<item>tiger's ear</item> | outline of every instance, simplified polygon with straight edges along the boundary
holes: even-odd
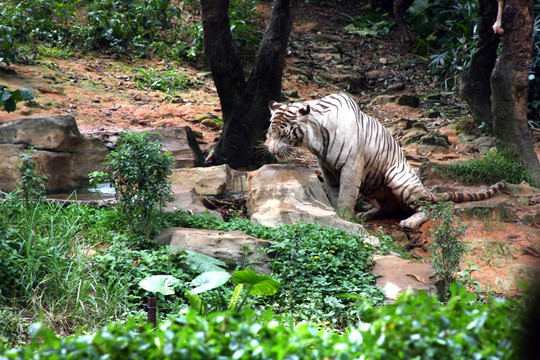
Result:
[[[281,104],[275,101],[270,101],[269,104],[269,108],[272,114],[273,113],[281,106]]]
[[[309,104],[306,104],[304,107],[299,109],[298,112],[302,115],[304,116],[309,114],[310,112],[310,108]]]

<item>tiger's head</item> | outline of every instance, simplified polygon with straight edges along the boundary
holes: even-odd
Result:
[[[271,113],[270,125],[267,132],[265,144],[271,154],[275,156],[281,162],[286,161],[291,157],[291,147],[299,147],[304,145],[306,129],[305,125],[308,121],[308,116],[310,112],[310,108],[308,104],[302,103],[282,104],[271,100],[269,106]]]

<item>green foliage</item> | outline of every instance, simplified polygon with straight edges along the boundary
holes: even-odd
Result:
[[[18,188],[16,192],[20,197],[26,210],[26,214],[28,217],[35,204],[42,200],[45,192],[45,185],[44,183],[47,179],[47,175],[38,175],[35,170],[36,166],[36,163],[31,161],[32,156],[37,151],[33,148],[29,148],[27,153],[22,154],[18,162],[18,173],[20,177],[18,181]]]
[[[336,326],[342,326],[353,320],[358,314],[352,300],[342,294],[353,294],[365,297],[369,302],[380,303],[384,297],[375,285],[375,278],[370,269],[372,262],[371,256],[372,250],[371,246],[365,243],[360,235],[348,235],[346,231],[309,224],[298,224],[280,227],[272,238],[277,241],[270,249],[277,254],[272,266],[275,274],[282,285],[274,300],[275,307],[299,319],[332,324]]]
[[[139,286],[143,289],[149,292],[154,293],[159,293],[163,295],[171,295],[175,293],[174,288],[181,284],[180,280],[175,277],[171,275],[154,275],[144,279],[139,282]]]
[[[16,58],[16,53],[14,43],[14,39],[15,31],[12,27],[0,25],[0,64],[4,62],[9,66],[11,61],[12,63]]]
[[[430,57],[430,65],[432,74],[440,77],[447,87],[454,88],[453,78],[460,72],[468,67],[475,49],[478,37],[475,28],[479,21],[478,8],[477,2],[469,0],[448,1],[440,0],[431,1],[425,0],[415,0],[408,10],[407,20],[418,35],[417,41],[412,48],[415,53],[423,57]]]
[[[23,101],[28,101],[32,100],[37,97],[31,90],[24,88],[20,88],[14,91],[10,91],[4,86],[0,85],[0,107],[3,107],[5,111],[9,112],[16,111],[16,103]],[[2,60],[0,58],[0,63]]]
[[[157,56],[174,59],[187,58],[191,59],[198,58],[203,52],[203,36],[201,23],[196,21],[200,16],[199,1],[141,0],[86,0],[64,1],[34,0],[25,2],[7,1],[0,6],[0,57],[6,61],[17,61],[23,57],[16,48],[17,42],[35,46],[39,44],[52,48],[63,48],[67,46],[83,52],[97,50],[116,55]],[[231,28],[238,50],[252,52],[260,42],[261,36],[254,19],[255,0],[232,0],[230,7],[230,18]]]
[[[375,12],[373,12],[366,15],[360,16],[355,19],[351,18],[354,22],[346,26],[344,30],[348,32],[357,34],[361,36],[375,36],[388,35],[388,34],[395,23],[388,13],[382,14]]]
[[[33,326],[30,331],[34,341],[23,348],[4,351],[2,355],[9,359],[27,359],[60,358],[68,354],[70,359],[119,358],[160,359],[172,358],[179,359],[381,359],[389,358],[404,359],[515,359],[524,333],[521,327],[524,312],[521,306],[514,300],[491,299],[486,302],[478,302],[475,296],[461,290],[455,292],[446,306],[422,292],[417,294],[405,293],[393,304],[378,308],[367,305],[363,307],[364,317],[360,323],[343,333],[323,332],[307,323],[296,324],[276,318],[270,310],[260,315],[248,309],[242,313],[228,312],[218,312],[202,317],[191,311],[184,316],[164,322],[155,330],[149,325],[142,327],[140,322],[133,320],[123,323],[113,323],[96,333],[62,338],[40,324]]]
[[[519,159],[508,150],[503,148],[497,148],[486,153],[484,157],[450,165],[446,170],[447,176],[452,177],[458,177],[469,183],[494,183],[504,179],[509,183],[519,184],[524,181],[534,184],[530,171]]]
[[[188,88],[196,85],[187,75],[174,69],[166,70],[160,70],[153,68],[148,69],[140,69],[138,73],[135,77],[135,83],[137,87],[143,89],[148,88],[154,90],[158,90],[173,95]]]
[[[451,202],[440,201],[435,204],[431,204],[427,207],[421,209],[427,213],[427,216],[434,221],[434,230],[431,231],[434,241],[431,247],[433,255],[432,265],[434,269],[434,273],[439,276],[439,284],[438,288],[441,301],[446,301],[450,284],[456,280],[457,273],[461,270],[460,267],[465,251],[465,244],[460,240],[465,232],[465,224],[460,224],[455,220]]]
[[[136,133],[129,131],[125,131],[119,134],[117,148],[107,156],[106,163],[111,172],[110,177],[112,185],[117,192],[124,213],[132,230],[140,232],[148,237],[151,232],[152,221],[157,207],[164,206],[166,202],[170,200],[171,187],[168,178],[172,171],[174,160],[171,154],[167,152],[162,152],[162,144],[158,141],[152,140],[149,132]]]

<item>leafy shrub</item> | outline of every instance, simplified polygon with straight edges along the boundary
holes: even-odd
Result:
[[[459,177],[469,183],[494,183],[504,179],[509,183],[518,184],[523,181],[534,183],[529,170],[520,160],[508,150],[501,148],[497,148],[486,153],[484,157],[460,163],[452,164],[446,171],[448,176],[455,177]]]
[[[36,97],[34,93],[30,90],[23,88],[13,91],[7,90],[7,87],[0,85],[0,107],[3,107],[6,112],[11,112],[16,110],[16,104],[21,101],[30,101]],[[0,58],[0,62],[2,61]]]
[[[523,332],[520,327],[524,312],[515,300],[492,299],[487,303],[477,302],[474,295],[462,291],[455,294],[446,305],[441,305],[435,297],[431,297],[422,292],[417,294],[405,293],[393,304],[379,308],[366,305],[363,309],[365,316],[359,324],[342,334],[327,331],[323,332],[306,323],[295,325],[291,322],[281,321],[269,311],[259,315],[249,309],[243,313],[213,313],[203,318],[191,312],[182,317],[162,323],[156,330],[148,325],[142,328],[140,323],[134,320],[123,323],[112,323],[107,327],[91,335],[75,336],[63,339],[50,330],[38,324],[30,329],[35,342],[21,349],[2,351],[7,359],[26,358],[40,359],[62,357],[69,353],[70,359],[83,359],[103,357],[118,358],[164,359],[168,358],[183,359],[380,359],[388,358],[405,359],[508,359],[518,358],[518,350]]]
[[[442,301],[446,301],[450,284],[456,280],[456,275],[460,270],[460,266],[465,250],[465,244],[460,240],[465,232],[465,225],[456,223],[451,202],[439,201],[438,203],[430,205],[422,210],[426,212],[428,217],[434,221],[434,228],[431,232],[434,241],[431,247],[433,255],[432,265],[434,269],[434,273],[439,276],[438,287],[439,297]]]
[[[132,230],[141,232],[148,237],[151,232],[152,221],[156,208],[163,206],[170,200],[171,186],[167,178],[172,172],[174,160],[171,154],[167,152],[162,152],[162,144],[152,139],[148,131],[138,133],[130,131],[125,131],[119,134],[117,148],[107,156],[106,163],[111,172],[109,176],[96,172],[91,175],[102,180],[110,178],[112,185],[118,193],[124,214],[129,219],[128,223]]]

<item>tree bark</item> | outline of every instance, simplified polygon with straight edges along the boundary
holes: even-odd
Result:
[[[288,40],[292,27],[292,12],[298,0],[275,0],[268,24],[263,37],[255,63],[247,81],[245,79],[243,69],[233,45],[228,16],[229,0],[201,0],[205,51],[212,73],[221,104],[224,124],[222,134],[215,147],[212,163],[217,164],[227,163],[234,168],[255,169],[272,159],[262,146],[269,123],[270,114],[268,104],[270,100],[279,100],[281,93],[281,83]]]
[[[495,21],[497,13],[497,1],[493,0],[479,0],[479,13],[480,19],[478,31],[479,33],[479,40],[476,52],[473,54],[471,64],[469,69],[461,75],[459,92],[461,96],[468,104],[473,118],[478,126],[483,125],[487,126],[488,130],[492,130],[491,95],[491,74],[495,65],[497,57],[497,50],[500,36],[494,33],[492,26]]]
[[[534,149],[531,132],[528,126],[527,113],[528,72],[532,51],[533,19],[533,0],[505,0],[502,21],[504,32],[502,43],[502,51],[491,76],[493,127],[494,134],[504,145],[509,147],[529,168],[536,182],[540,184],[540,163]]]

